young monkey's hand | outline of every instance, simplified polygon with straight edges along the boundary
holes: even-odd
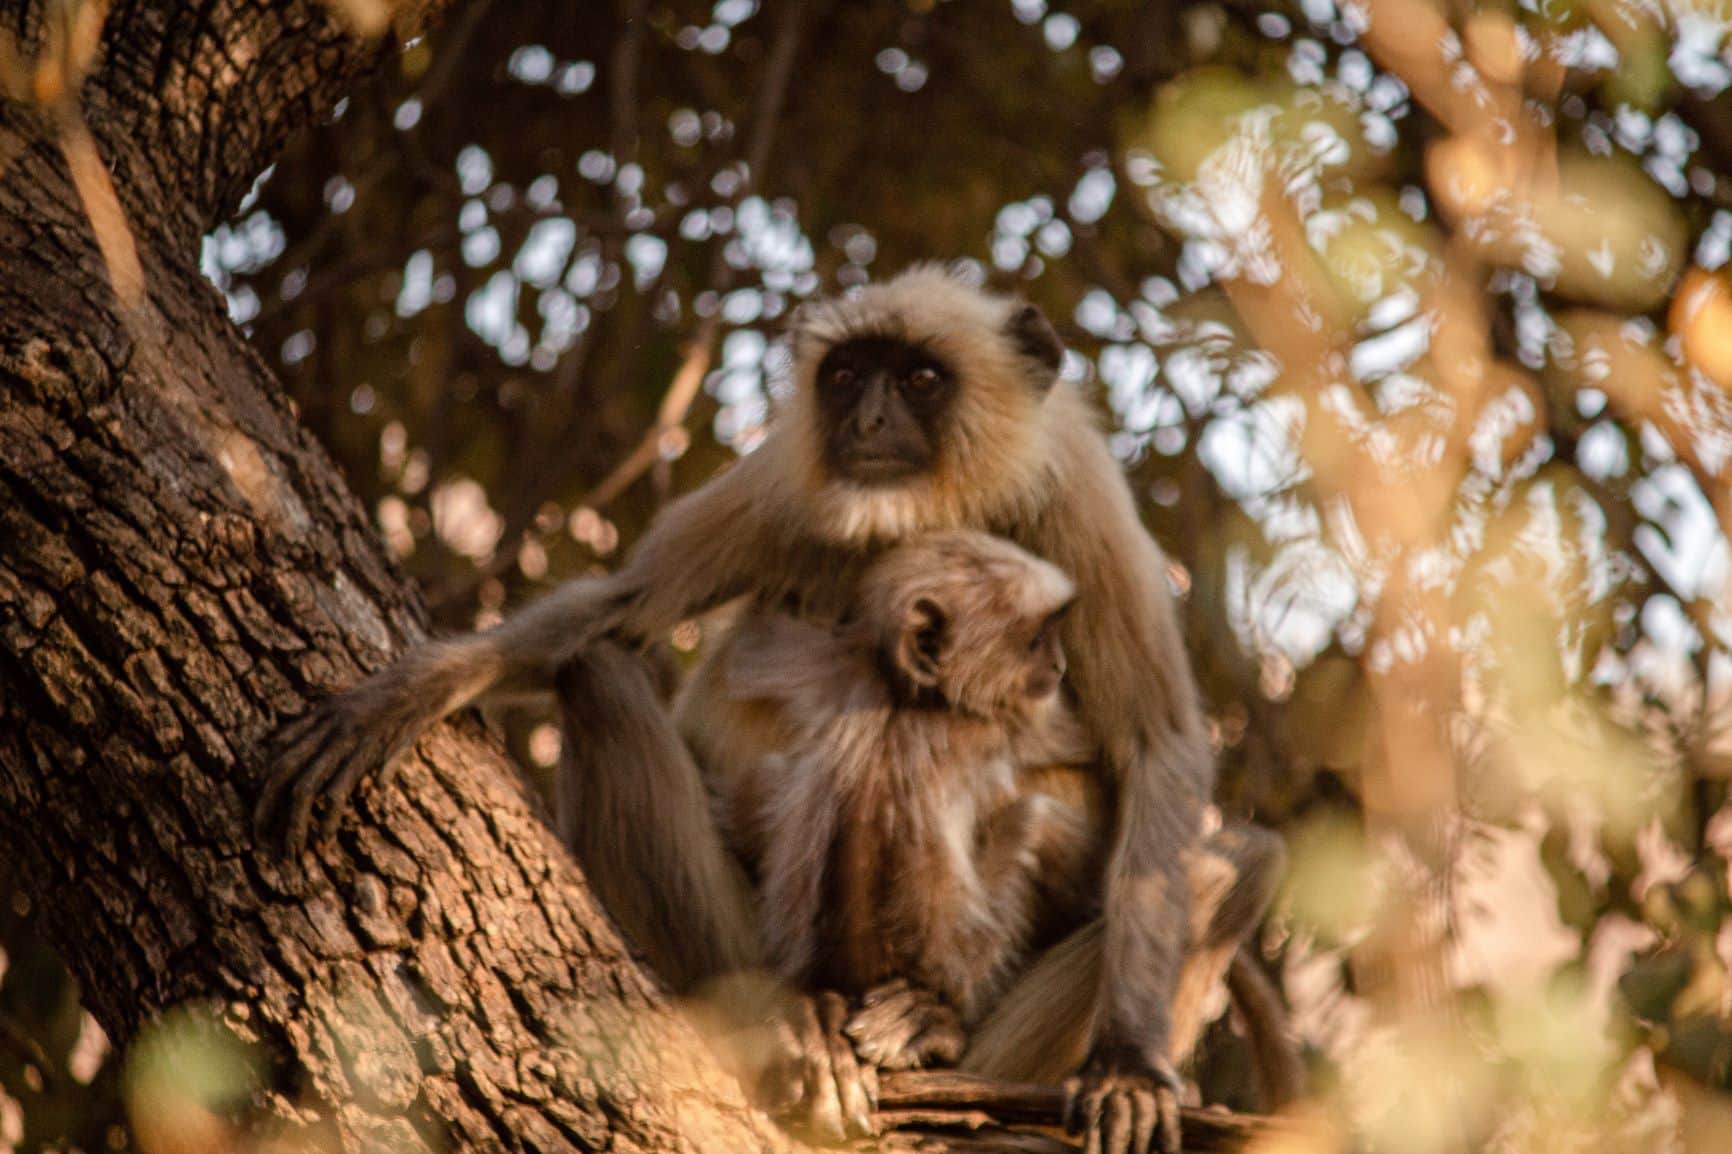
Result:
[[[935,1065],[954,1065],[962,1057],[967,1039],[959,1015],[950,1005],[929,991],[899,979],[871,989],[863,998],[859,1009],[849,1018],[845,1030],[861,1060],[883,1070],[903,1070]]]
[[[1065,1082],[1064,1124],[1068,1133],[1084,1135],[1084,1154],[1180,1154],[1180,1124],[1179,1101],[1184,1082],[1165,1059],[1151,1061],[1133,1050],[1095,1050],[1078,1075]]]

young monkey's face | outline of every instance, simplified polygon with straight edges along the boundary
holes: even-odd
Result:
[[[1003,717],[1049,700],[1057,693],[1067,670],[1061,639],[1064,619],[1077,594],[1074,582],[1057,568],[1004,539],[972,531],[958,530],[922,536],[887,551],[863,576],[859,593],[860,627],[898,686],[914,700],[941,701],[945,706],[981,717]]]
[[[1034,633],[1021,654],[1022,673],[1021,696],[1030,704],[1042,703],[1057,693],[1066,671],[1066,658],[1061,639],[1062,622],[1070,607],[1068,602],[1036,624]]]
[[[1032,617],[1004,620],[983,637],[984,630],[975,630],[975,644],[954,644],[935,659],[935,689],[948,704],[978,715],[1006,717],[1027,713],[1056,697],[1068,667],[1061,638],[1063,620],[1070,606],[1068,601],[1053,610]],[[969,622],[960,621],[965,632]]]

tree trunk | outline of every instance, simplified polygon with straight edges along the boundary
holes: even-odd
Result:
[[[366,795],[334,845],[290,863],[254,845],[247,818],[261,773],[252,753],[281,720],[381,664],[422,630],[423,607],[387,561],[361,509],[197,270],[199,241],[293,132],[330,107],[351,79],[390,50],[350,34],[313,0],[208,0],[200,4],[118,0],[106,24],[101,59],[74,108],[0,104],[0,838],[101,1024],[122,1045],[165,1009],[190,1001],[213,1005],[230,1031],[261,1046],[271,1061],[256,1101],[281,1118],[333,1120],[343,1148],[745,1150],[785,1146],[776,1128],[751,1110],[631,959],[497,748],[459,724],[424,741],[392,787]],[[47,43],[45,3],[0,3],[26,57]],[[102,207],[103,180],[81,138],[109,169],[138,259]],[[444,4],[399,2],[400,31]]]

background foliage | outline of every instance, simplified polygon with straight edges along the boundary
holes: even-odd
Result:
[[[287,155],[205,247],[207,270],[449,628],[473,628],[563,577],[612,564],[661,504],[754,443],[776,387],[778,329],[796,303],[936,256],[1041,303],[1072,347],[1066,368],[1098,389],[1151,529],[1169,552],[1221,751],[1223,808],[1283,829],[1295,851],[1292,885],[1266,942],[1320,1075],[1319,1147],[1347,1132],[1398,1149],[1723,1143],[1732,1054],[1732,924],[1728,912],[1732,486],[1732,9],[1725,0],[1227,3],[646,0],[591,5],[471,1]],[[129,1146],[114,1060],[15,896],[0,911],[0,1150]],[[544,774],[559,746],[544,718],[502,718],[519,760]],[[1214,1089],[1231,1100],[1244,1078],[1229,1063]],[[689,652],[703,641],[694,622],[675,638]]]

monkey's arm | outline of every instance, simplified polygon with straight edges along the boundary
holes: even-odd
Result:
[[[725,694],[734,701],[756,701],[778,705],[803,722],[802,748],[816,749],[842,736],[834,731],[845,713],[844,703],[856,699],[881,705],[881,695],[875,691],[877,676],[868,655],[839,636],[834,628],[781,614],[760,616],[734,634],[726,656]]]
[[[254,815],[262,830],[285,807],[287,843],[292,850],[305,843],[315,802],[327,799],[323,833],[329,837],[356,787],[368,776],[389,769],[436,722],[492,692],[549,687],[557,668],[594,640],[610,634],[638,641],[657,636],[682,620],[750,590],[758,573],[775,573],[781,537],[771,522],[763,495],[771,492],[772,444],[768,443],[704,486],[669,505],[653,523],[620,570],[606,577],[567,582],[487,632],[422,644],[357,685],[320,702],[278,735],[274,763]]]
[[[1177,1118],[1170,1013],[1186,937],[1188,893],[1181,855],[1198,835],[1202,809],[1212,793],[1214,767],[1201,702],[1187,657],[1162,555],[1139,521],[1130,490],[1103,440],[1089,431],[1066,444],[1065,483],[1027,545],[1071,574],[1080,591],[1063,640],[1071,659],[1070,676],[1084,720],[1101,741],[1102,763],[1113,782],[1115,818],[1106,873],[1100,1026],[1078,1087],[1074,1121],[1113,1152],[1145,1149],[1157,1121],[1163,1147],[1177,1147]]]
[[[815,956],[818,919],[836,831],[836,784],[831,774],[816,759],[804,758],[789,764],[785,791],[776,802],[770,821],[762,873],[762,914],[764,937],[771,963],[780,976],[802,986]]]

